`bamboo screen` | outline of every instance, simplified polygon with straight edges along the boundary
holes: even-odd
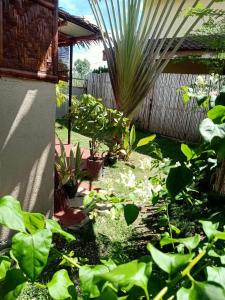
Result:
[[[200,141],[200,137],[198,128],[201,121],[205,116],[205,111],[202,109],[197,109],[195,104],[191,102],[188,104],[184,104],[182,97],[178,95],[177,89],[182,86],[191,84],[196,81],[197,75],[177,74],[168,74],[164,73],[160,75],[153,88],[145,99],[144,103],[142,105],[140,110],[135,119],[136,124],[142,129],[151,131],[152,132],[175,138],[183,141],[196,142]],[[103,98],[104,104],[109,107],[115,107],[114,97],[108,74],[90,74],[88,78],[87,88],[87,92],[97,97]]]

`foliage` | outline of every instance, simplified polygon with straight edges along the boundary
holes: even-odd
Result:
[[[74,66],[73,73],[74,71],[74,76],[80,78],[80,79],[84,79],[86,75],[90,72],[90,63],[87,59],[81,60],[82,59],[78,59],[74,62]]]
[[[98,69],[94,69],[92,72],[92,73],[97,74],[108,73],[108,68],[104,66],[102,68],[101,65]]]
[[[110,77],[118,110],[124,111],[125,116],[132,118],[155,82],[157,78],[177,52],[186,37],[196,26],[203,16],[205,11],[212,6],[213,1],[205,7],[200,7],[198,2],[192,3],[191,8],[195,8],[201,11],[193,22],[188,22],[190,16],[181,12],[187,7],[187,2],[183,1],[179,7],[176,2],[165,1],[156,3],[148,0],[136,1],[103,1],[89,0],[97,24],[101,30]],[[171,52],[171,48],[176,37],[180,35],[182,30],[183,36]],[[172,36],[168,44],[165,44],[167,38]],[[174,25],[177,27],[174,33]]]
[[[125,133],[123,137],[123,148],[126,152],[125,156],[125,160],[128,160],[132,152],[141,147],[148,145],[152,142],[153,142],[156,137],[156,135],[155,134],[141,139],[137,142],[136,141],[136,130],[134,125],[130,128],[132,129],[129,129],[129,125],[126,129]]]
[[[98,99],[90,95],[83,95],[80,100],[74,98],[73,105],[71,111],[71,117],[73,128],[80,133],[90,137],[92,139],[91,148],[92,148],[93,156],[97,153],[99,144],[104,143],[109,149],[109,153],[114,153],[121,147],[122,137],[124,134],[128,121],[121,112],[108,108],[104,106],[101,99]]]
[[[41,215],[37,216],[32,213],[26,213],[21,209],[18,201],[8,196],[0,199],[3,208],[12,207],[12,215],[7,221],[1,216],[1,225],[8,225],[9,229],[15,213],[20,220],[19,224],[23,224],[13,238],[10,256],[1,257],[0,271],[2,276],[0,286],[2,300],[15,299],[19,296],[29,280],[40,287],[47,288],[53,300],[80,299],[118,299],[118,297],[134,299],[161,299],[165,296],[170,297],[175,296],[179,299],[216,299],[225,299],[225,288],[224,275],[225,269],[223,265],[225,253],[224,248],[225,232],[218,229],[220,224],[207,221],[201,221],[205,236],[200,238],[197,234],[192,237],[171,239],[165,236],[160,242],[162,246],[173,244],[177,245],[175,249],[168,253],[162,252],[150,243],[147,248],[151,254],[118,266],[113,260],[104,261],[98,266],[80,265],[77,259],[64,253],[59,252],[52,243],[52,237],[53,233],[61,234],[70,241],[75,239],[71,235],[63,231],[55,221],[46,219]],[[38,282],[44,269],[53,253],[59,258],[60,268],[46,284]],[[68,267],[79,269],[79,278],[81,289],[81,295],[78,299],[76,287],[69,276]],[[157,269],[164,274],[160,282],[160,286],[153,284],[160,279],[154,274]],[[24,214],[29,214],[29,219],[24,219]]]
[[[56,101],[57,107],[61,107],[67,99],[67,95],[68,85],[67,83],[63,81],[59,81],[57,85],[56,83]]]
[[[72,149],[70,151],[70,155],[71,156],[67,157],[64,145],[60,139],[59,138],[60,146],[60,155],[56,150],[55,153],[55,168],[57,172],[59,179],[59,188],[61,188],[65,186],[66,185],[71,185],[77,188],[85,177],[87,175],[86,174],[82,169],[81,165],[82,161],[82,155],[79,143],[74,147],[75,149],[76,150]]]

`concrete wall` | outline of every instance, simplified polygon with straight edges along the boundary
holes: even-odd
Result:
[[[54,182],[53,178],[54,162],[54,139],[55,105],[55,85],[51,83],[37,81],[6,78],[0,78],[0,196],[10,194],[20,200],[24,209],[36,212],[42,212],[46,214],[50,214],[53,207],[53,194]],[[7,236],[5,231],[0,230],[0,239],[4,239]]]

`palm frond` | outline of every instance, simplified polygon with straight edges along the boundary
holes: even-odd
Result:
[[[181,0],[179,3],[175,0],[104,0],[100,1],[96,0],[89,0],[90,5],[94,14],[97,24],[101,31],[111,81],[117,106],[127,116],[131,117],[142,102],[162,71],[173,57],[185,39],[196,26],[202,17],[201,13],[200,15],[193,18],[183,12],[188,9],[199,8],[199,0],[193,0],[191,8],[188,0]],[[171,47],[178,36],[183,36],[176,45],[171,51]],[[209,0],[206,9],[210,8],[216,0]],[[169,37],[169,43],[164,44]]]

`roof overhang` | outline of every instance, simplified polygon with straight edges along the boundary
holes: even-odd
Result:
[[[92,24],[88,21],[83,18],[75,16],[73,16],[61,9],[59,9],[59,47],[72,45],[77,44],[88,44],[91,42],[99,41],[101,38],[101,34],[99,29],[96,25]]]

